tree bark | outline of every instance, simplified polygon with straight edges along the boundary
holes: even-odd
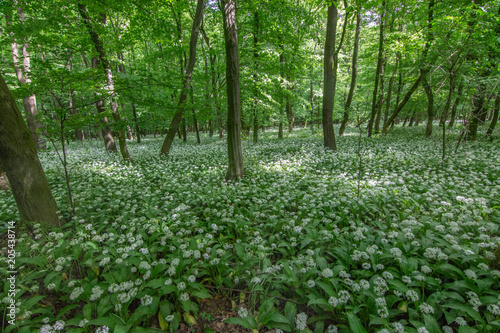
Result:
[[[121,127],[121,119],[118,108],[118,104],[114,92],[114,81],[111,69],[111,66],[108,60],[100,37],[94,29],[85,5],[79,3],[78,8],[81,16],[87,28],[95,48],[98,54],[100,64],[106,76],[107,86],[107,90],[112,94],[111,101],[111,108],[114,120]],[[125,162],[131,163],[132,159],[127,148],[124,128],[118,128],[118,139],[120,152]],[[101,13],[101,23],[105,23],[106,19],[105,15]]]
[[[253,97],[254,102],[253,107],[253,142],[255,145],[258,141],[258,130],[259,126],[258,117],[258,99],[257,97],[258,93],[257,82],[258,78],[257,76],[259,64],[258,63],[258,59],[259,55],[258,51],[259,33],[259,14],[257,8],[254,13],[254,33],[253,46],[254,50],[253,55],[254,64],[253,83],[254,96]]]
[[[361,26],[361,11],[358,7],[356,18],[356,23],[354,43],[353,48],[352,64],[352,68],[351,81],[348,96],[346,102],[344,106],[344,114],[342,122],[339,131],[339,135],[343,137],[348,122],[353,96],[356,84],[357,74],[357,63],[358,59],[359,45]]]
[[[337,19],[338,13],[336,5],[332,2],[328,7],[326,39],[325,43],[324,58],[324,81],[323,98],[322,121],[323,125],[324,147],[331,150],[336,151],[336,147],[335,136],[333,126],[333,112],[335,88],[335,74],[333,68],[336,33]]]
[[[36,150],[45,149],[45,146],[39,136],[38,131],[41,126],[36,118],[38,114],[35,93],[23,98],[23,104],[27,120],[28,127]],[[30,55],[28,51],[29,43],[24,43],[22,46],[22,53],[23,59],[22,70],[19,61],[19,46],[14,38],[14,40],[11,45],[13,61],[17,78],[21,86],[22,85],[30,85],[31,81],[30,75]],[[25,16],[21,6],[18,9],[18,14],[21,22],[25,22]],[[12,27],[12,23],[7,19],[7,25]],[[15,0],[13,4],[17,5],[17,1]]]
[[[0,164],[9,179],[14,197],[21,216],[21,220],[26,221],[43,222],[53,226],[60,226],[61,222],[57,213],[58,208],[50,190],[45,174],[38,158],[36,150],[29,131],[2,76],[0,76],[0,119]]]
[[[377,102],[377,113],[374,125],[374,129],[376,134],[380,134],[380,124],[382,113],[383,104],[383,100],[385,85],[385,75],[384,77],[385,69],[385,61],[383,58],[382,71],[381,69],[380,79],[379,96]]]
[[[373,126],[378,109],[377,99],[378,89],[380,77],[382,71],[383,63],[383,57],[384,29],[385,4],[384,0],[382,3],[382,11],[380,19],[379,36],[379,44],[378,51],[377,64],[374,82],[373,96],[372,101],[372,106],[371,113],[368,125],[368,137],[372,137]]]
[[[227,128],[228,164],[228,168],[225,180],[237,180],[244,176],[243,160],[241,142],[241,109],[240,90],[239,67],[238,42],[237,30],[236,9],[235,0],[221,0],[224,25],[224,30],[226,57],[226,81],[228,105]]]
[[[190,87],[190,83],[196,60],[196,46],[203,15],[204,0],[198,0],[191,33],[190,41],[189,54],[187,64],[184,75],[183,86],[178,103],[179,111],[174,116],[169,127],[169,129],[163,143],[160,153],[160,155],[168,155],[174,138],[181,122],[184,111],[185,103],[187,99],[187,93]]]

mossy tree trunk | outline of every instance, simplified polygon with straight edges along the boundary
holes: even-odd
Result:
[[[0,164],[9,179],[13,194],[20,212],[21,220],[47,223],[54,226],[59,226],[61,222],[57,214],[58,208],[50,190],[45,174],[41,165],[29,130],[25,123],[19,110],[2,76],[0,76]]]

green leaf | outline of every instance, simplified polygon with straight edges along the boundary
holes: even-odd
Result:
[[[30,309],[32,306],[45,297],[46,296],[36,296],[32,298],[31,298],[26,301],[21,303],[23,305],[20,305],[26,309]]]
[[[423,314],[426,329],[430,332],[428,333],[440,333],[442,332],[440,327],[435,318],[435,317],[428,314]]]
[[[194,296],[200,299],[205,299],[210,298],[212,297],[209,292],[205,289],[200,289],[202,290],[196,290],[191,293]]]
[[[284,316],[277,312],[272,312],[274,313],[268,313],[263,316],[260,321],[261,323],[262,324],[269,328],[274,328],[278,326],[274,326],[272,327],[268,325],[266,325],[270,322],[280,323],[285,324],[291,324],[289,320]]]
[[[336,293],[333,288],[329,285],[321,281],[318,281],[317,284],[318,285],[324,290],[329,297],[336,296]]]
[[[330,308],[330,304],[323,298],[319,298],[311,300],[307,303],[307,306],[314,305],[320,305],[329,306]]]
[[[383,318],[380,317],[372,314],[370,314],[370,321],[369,325],[389,325],[389,321],[387,319]]]
[[[239,325],[251,330],[252,328],[250,324],[243,318],[235,317],[231,317],[224,321],[227,323]]]
[[[360,319],[355,314],[351,312],[347,312],[347,315],[350,328],[353,333],[367,333],[366,329],[363,326]]]
[[[270,313],[274,306],[274,299],[272,298],[268,298],[267,300],[263,302],[259,308],[258,312],[257,319],[262,322],[262,320],[263,316]]]
[[[104,326],[108,326],[109,328],[113,330],[116,324],[116,320],[112,317],[108,316],[109,317],[104,317],[98,318],[91,320],[87,323],[87,325]]]
[[[458,268],[457,267],[447,263],[443,263],[436,267],[436,271],[444,275],[449,278],[458,279],[464,279],[464,273]]]
[[[482,323],[484,325],[485,323],[483,319],[481,318],[480,314],[471,307],[467,305],[463,304],[455,303],[449,303],[441,305],[444,308],[449,308],[454,309],[460,311],[461,314],[465,313],[478,322]]]
[[[125,325],[118,323],[117,323],[114,329],[114,333],[128,333],[130,330],[132,326],[130,325]]]
[[[163,279],[156,279],[149,281],[146,286],[147,287],[154,289],[157,289],[163,287],[164,285],[165,280]]]

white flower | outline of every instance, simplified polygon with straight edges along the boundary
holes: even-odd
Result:
[[[338,331],[338,327],[334,325],[329,325],[327,329],[327,333],[337,333]]]
[[[140,299],[141,303],[141,305],[146,306],[150,306],[148,305],[152,304],[153,299],[154,298],[149,295],[146,295]]]
[[[184,302],[189,300],[189,294],[186,292],[184,293],[179,296],[180,301],[183,301]]]
[[[238,316],[242,318],[246,318],[248,315],[248,310],[245,308],[242,307],[238,309]]]
[[[77,299],[83,292],[84,291],[82,287],[76,287],[72,292],[69,297],[70,300],[73,301]]]
[[[424,302],[420,304],[419,309],[422,313],[427,314],[433,314],[434,312],[434,308],[430,305]]]
[[[251,283],[254,284],[259,284],[261,281],[262,280],[258,277],[254,277],[251,279]]]
[[[417,292],[416,292],[413,290],[408,290],[406,293],[406,298],[414,302],[418,301],[419,300],[419,296],[418,296]]]
[[[174,315],[169,315],[165,317],[165,320],[168,322],[170,322],[174,320]]]
[[[322,271],[321,275],[325,278],[328,278],[333,277],[333,271],[331,269],[327,268],[326,268]]]
[[[297,330],[305,330],[307,326],[307,322],[308,316],[303,312],[298,314],[297,314],[296,318],[296,322],[295,322]]]

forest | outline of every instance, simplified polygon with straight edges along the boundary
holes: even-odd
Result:
[[[88,0],[0,0],[0,232],[0,300],[1,332],[139,333],[143,332],[334,333],[449,333],[500,332],[500,135],[496,127],[500,109],[500,0]]]

